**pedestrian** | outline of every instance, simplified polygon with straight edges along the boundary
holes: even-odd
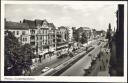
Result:
[[[41,64],[41,57],[43,56],[39,55],[39,61]]]
[[[105,71],[105,64],[102,58],[103,67]]]
[[[108,59],[106,59],[106,63],[108,63]]]

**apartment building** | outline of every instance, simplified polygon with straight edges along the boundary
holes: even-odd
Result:
[[[56,39],[57,43],[56,41],[57,48],[55,49],[60,50],[61,50],[68,47],[69,41],[69,32],[68,27],[62,26],[58,27],[58,29],[56,31]]]
[[[55,47],[55,43],[56,45],[55,41],[56,37],[55,39],[55,32],[56,28],[53,23],[48,23],[46,19],[42,20],[38,19],[33,20],[35,21],[29,20],[25,20],[24,18],[23,23],[27,23],[30,27],[29,31],[30,33],[30,44],[34,46],[32,47],[35,47],[38,52],[38,54],[41,54],[42,55],[49,51],[54,51]]]
[[[68,27],[63,26],[59,26],[61,27],[58,27],[59,34],[61,35],[61,43],[68,42],[69,40],[69,32]]]
[[[87,38],[90,39],[92,35],[92,30],[88,27],[81,27],[77,29],[79,36],[80,38],[82,35],[82,33],[85,33]]]
[[[20,23],[16,22],[6,21],[5,24],[5,30],[7,31],[11,31],[14,35],[14,36],[18,38],[19,42],[23,43],[21,44],[30,43],[29,30],[29,26],[25,23]]]

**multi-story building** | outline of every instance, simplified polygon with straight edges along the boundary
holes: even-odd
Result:
[[[11,31],[14,35],[15,36],[19,39],[19,42],[23,43],[21,44],[29,43],[33,48],[33,52],[34,50],[35,54],[40,55],[44,55],[43,57],[45,58],[48,52],[52,52],[57,50],[57,47],[62,47],[66,45],[67,46],[68,46],[69,38],[69,31],[68,27],[63,27],[65,26],[58,27],[58,29],[56,29],[55,25],[52,23],[47,22],[47,20],[46,19],[42,20],[37,19],[33,20],[28,20],[24,19],[21,23],[21,20],[18,24],[18,22],[14,22],[6,21],[5,24],[5,29]]]
[[[54,51],[56,48],[56,28],[53,23],[48,23],[47,20],[37,20],[39,19],[33,20],[28,20],[24,19],[22,23],[21,20],[18,24],[18,22],[15,22],[5,21],[5,30],[11,31],[14,35],[14,36],[18,38],[19,42],[21,42],[23,44],[27,43],[31,44],[31,45],[34,49],[35,53],[41,54],[42,55],[47,52],[52,51]]]
[[[77,30],[76,27],[72,27],[73,33],[72,32],[73,37],[73,41],[79,42],[78,41],[79,35]]]
[[[79,36],[80,38],[82,35],[82,33],[85,33],[87,38],[90,39],[92,35],[92,32],[90,28],[88,27],[81,27],[77,29]]]
[[[11,31],[14,35],[14,36],[18,38],[19,42],[23,43],[21,44],[30,43],[29,30],[29,26],[25,23],[20,23],[8,21],[5,21],[5,30],[7,31]]]
[[[33,21],[29,20],[25,20],[24,18],[23,23],[27,23],[30,27],[29,32],[30,30],[30,44],[34,46],[36,49],[37,52],[38,50],[38,54],[44,55],[43,54],[49,51],[54,51],[56,42],[54,41],[56,41],[55,34],[56,28],[53,23],[48,23],[47,20],[41,20],[37,19]]]
[[[49,29],[49,34],[48,32],[49,38],[49,42],[51,52],[52,51],[56,49],[56,28],[54,24],[52,23],[48,23]]]
[[[58,27],[58,30],[61,35],[61,43],[68,42],[69,40],[69,32],[68,27],[63,26],[59,26],[61,27]]]
[[[62,26],[60,28],[59,26],[57,30],[56,31],[56,43],[57,47],[56,50],[60,50],[64,49],[68,47],[69,39],[69,32],[68,27]]]

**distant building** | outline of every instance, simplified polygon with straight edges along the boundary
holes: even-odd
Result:
[[[72,27],[72,29],[73,41],[77,41],[78,37],[78,35],[76,27]]]
[[[62,26],[58,27],[58,29],[56,31],[56,46],[57,44],[56,49],[57,53],[58,52],[63,50],[64,52],[64,49],[67,49],[69,42],[69,32],[68,27]]]
[[[97,33],[96,30],[97,29],[92,29],[93,37],[94,38],[96,38]]]
[[[66,28],[68,29],[69,35],[69,41],[72,42],[73,40],[73,29],[70,27]]]
[[[96,31],[97,35],[101,36],[105,36],[106,34],[107,33],[103,30],[98,30],[100,31]]]
[[[82,36],[82,33],[85,33],[88,40],[89,39],[90,39],[92,34],[91,29],[88,27],[81,27],[76,30],[79,32],[77,32],[79,35],[79,40]]]
[[[61,41],[59,42],[64,43],[69,41],[69,32],[68,27],[63,26],[59,26],[61,27],[58,27],[59,34],[61,35]]]

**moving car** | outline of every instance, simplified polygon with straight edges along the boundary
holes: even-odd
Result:
[[[49,67],[45,67],[44,70],[43,68],[41,72],[43,73],[51,69]]]

